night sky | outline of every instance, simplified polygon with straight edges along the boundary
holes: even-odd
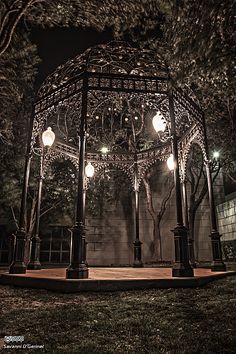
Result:
[[[88,48],[95,45],[108,42],[113,39],[111,31],[108,30],[104,32],[98,32],[92,29],[85,30],[74,28],[54,28],[50,29],[34,28],[32,31],[31,38],[32,42],[36,44],[38,48],[38,53],[41,59],[41,62],[39,66],[39,71],[36,82],[36,89],[40,88],[39,87],[49,74],[53,72],[58,66],[64,63],[68,60],[83,52]]]

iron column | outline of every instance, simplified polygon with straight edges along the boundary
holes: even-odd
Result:
[[[78,188],[77,202],[76,215],[76,220],[75,224],[71,230],[71,238],[72,236],[71,245],[71,257],[70,264],[66,272],[66,278],[71,279],[79,279],[88,278],[88,269],[85,258],[84,254],[85,246],[84,248],[85,236],[85,227],[84,223],[85,217],[85,200],[84,196],[85,184],[85,153],[86,141],[87,119],[87,105],[88,83],[88,78],[86,73],[83,80],[82,97],[82,101],[81,118],[79,136],[79,165]]]
[[[174,103],[172,90],[170,88],[169,95],[169,109],[171,124],[171,139],[172,150],[174,162],[174,174],[175,194],[177,223],[176,227],[172,231],[174,235],[175,255],[175,260],[172,271],[172,277],[193,277],[193,270],[189,262],[187,229],[183,224],[182,205],[181,189],[178,158],[178,148],[176,130],[175,116],[174,109]]]
[[[189,259],[190,263],[193,268],[196,268],[195,254],[194,251],[194,241],[191,233],[189,227],[188,207],[188,203],[187,188],[186,181],[185,179],[182,183],[183,204],[184,208],[184,215],[185,225],[187,229],[188,235],[188,241]]]
[[[209,156],[207,136],[206,130],[205,119],[205,117],[203,113],[203,118],[204,139],[206,150],[206,159],[205,163],[207,178],[208,189],[209,201],[210,211],[211,229],[211,233],[210,235],[212,247],[212,252],[213,260],[211,266],[211,270],[214,271],[225,271],[226,267],[223,261],[222,256],[221,242],[220,240],[221,236],[218,231],[217,221],[216,217],[215,204],[212,179],[210,167]]]
[[[133,267],[143,267],[142,256],[142,251],[141,249],[142,243],[139,238],[139,196],[138,175],[137,157],[135,154],[134,173],[134,196],[135,201],[134,218],[134,230],[135,240],[133,244],[134,244],[134,258]]]
[[[41,203],[42,193],[43,173],[44,152],[43,146],[42,149],[40,156],[40,170],[39,174],[38,193],[37,200],[36,215],[35,228],[34,233],[31,239],[31,240],[30,261],[27,267],[27,269],[34,270],[41,269],[41,264],[39,259],[40,257],[40,243],[41,241],[39,235],[40,214]]]
[[[210,239],[211,237],[212,250],[213,260],[211,266],[211,270],[214,271],[225,271],[226,267],[223,261],[222,256],[221,242],[220,240],[221,236],[218,231],[216,216],[215,205],[212,178],[209,163],[207,160],[206,165],[207,181],[208,185],[209,201],[210,208],[211,224],[211,230]]]

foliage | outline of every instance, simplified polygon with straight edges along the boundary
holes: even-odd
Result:
[[[227,261],[231,261],[235,262],[236,260],[236,240],[231,240],[226,241],[222,240],[221,243],[222,244],[223,258]]]
[[[235,328],[235,292],[236,278],[232,276],[226,279],[217,281],[202,288],[188,289],[168,289],[133,291],[109,293],[60,294],[38,289],[23,289],[0,286],[0,296],[2,305],[1,324],[1,337],[8,335],[24,335],[25,343],[42,344],[46,347],[40,352],[81,353],[123,353],[149,353],[154,354],[158,353],[205,354],[213,353],[218,354],[235,354],[234,336]],[[173,323],[175,327],[173,336]]]
[[[86,196],[86,205],[88,214],[94,217],[100,217],[104,216],[105,212],[113,205],[117,205],[118,201],[120,201],[123,209],[128,208],[127,212],[130,213],[132,211],[131,196],[132,193],[131,182],[127,180],[127,176],[122,172],[117,169],[113,168],[104,168],[98,172],[97,176],[88,181],[88,188]]]
[[[59,159],[52,163],[48,169],[45,174],[45,178],[43,182],[43,191],[42,200],[41,217],[43,217],[44,222],[48,222],[52,223],[57,221],[59,216],[63,214],[66,221],[69,222],[69,225],[73,225],[77,190],[77,171],[75,166],[69,161],[63,161]],[[62,225],[64,220],[61,220]]]
[[[236,128],[234,83],[235,71],[235,33],[233,24],[234,22],[235,2],[226,2],[222,0],[214,1],[215,0],[205,1],[201,0],[196,2],[188,1],[171,1],[171,6],[166,9],[166,19],[164,35],[169,50],[167,59],[170,64],[175,80],[186,84],[194,90],[201,105],[205,112],[207,123],[210,148],[220,150],[222,159],[224,162],[224,170],[227,175],[236,167],[232,163],[236,158],[235,141]]]
[[[120,35],[125,30],[130,27],[135,28],[139,23],[143,23],[143,27],[150,26],[152,15],[157,9],[157,3],[153,0],[131,0],[128,2],[118,2],[115,0],[94,0],[90,1],[82,0],[69,0],[71,1],[61,0],[48,1],[42,0],[7,0],[0,3],[1,24],[0,31],[0,55],[7,50],[13,34],[16,29],[17,25],[24,23],[29,27],[32,25],[39,25],[44,27],[61,26],[67,27],[70,26],[86,28],[92,27],[100,31],[112,26],[116,35]]]
[[[3,144],[12,145],[15,138],[21,137],[22,132],[22,128],[25,133],[27,127],[30,109],[30,104],[33,98],[33,81],[37,72],[36,65],[38,64],[39,60],[36,54],[36,47],[30,43],[26,34],[22,32],[18,32],[13,38],[10,46],[8,52],[3,54],[0,58],[0,98],[1,102],[0,117],[1,122],[0,131],[0,135],[1,149]]]
[[[16,210],[19,209],[19,205],[21,193],[22,178],[24,165],[24,158],[27,135],[29,124],[32,98],[33,94],[33,80],[36,73],[35,65],[38,63],[35,46],[30,43],[27,37],[24,33],[19,32],[15,34],[7,53],[4,53],[0,58],[0,98],[1,102],[0,115],[1,126],[0,129],[0,145],[1,161],[0,170],[1,178],[0,193],[1,205],[4,211],[14,219]]]

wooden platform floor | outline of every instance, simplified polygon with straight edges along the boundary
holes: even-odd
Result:
[[[89,269],[89,279],[78,279],[72,280],[66,279],[66,268],[54,268],[30,271],[25,274],[15,275],[11,275],[7,273],[3,273],[1,277],[1,284],[25,287],[34,288],[41,288],[54,291],[67,292],[94,291],[109,291],[156,288],[196,287],[204,285],[210,282],[226,276],[236,274],[234,271],[218,272],[212,272],[210,269],[200,268],[194,270],[194,277],[172,277],[172,268],[133,268],[129,267],[123,268],[109,268],[97,267]]]

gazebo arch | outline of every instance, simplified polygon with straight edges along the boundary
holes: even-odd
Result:
[[[16,236],[15,256],[10,268],[10,273],[19,273],[27,271],[23,259],[23,249],[25,241],[25,233],[23,216],[26,200],[30,163],[34,149],[40,141],[40,135],[47,125],[52,126],[57,136],[55,144],[46,155],[45,160],[49,165],[56,155],[66,156],[77,161],[79,171],[76,221],[72,231],[71,263],[67,270],[67,278],[88,278],[88,269],[86,263],[84,219],[85,221],[85,162],[92,162],[96,167],[108,164],[113,164],[124,170],[132,182],[135,198],[135,217],[134,266],[142,266],[141,251],[141,242],[139,238],[139,187],[145,171],[157,160],[166,160],[172,151],[174,161],[174,177],[176,197],[176,225],[174,229],[175,261],[172,272],[173,276],[193,276],[193,271],[189,261],[187,239],[187,230],[184,225],[182,209],[181,180],[184,181],[188,151],[193,140],[198,142],[203,151],[208,177],[208,183],[211,214],[213,261],[212,270],[221,270],[225,268],[222,258],[220,244],[220,236],[217,229],[212,185],[208,155],[204,115],[198,104],[181,89],[173,86],[165,61],[153,51],[134,48],[123,42],[113,42],[93,47],[57,68],[55,72],[48,77],[40,89],[35,103],[31,134],[28,145],[28,151],[26,163],[20,222],[20,227]],[[158,111],[165,120],[168,127],[162,135],[154,135],[151,131],[151,118]],[[31,265],[38,264],[38,234],[32,241]],[[100,146],[105,138],[105,130],[110,147],[108,154],[101,154]]]

